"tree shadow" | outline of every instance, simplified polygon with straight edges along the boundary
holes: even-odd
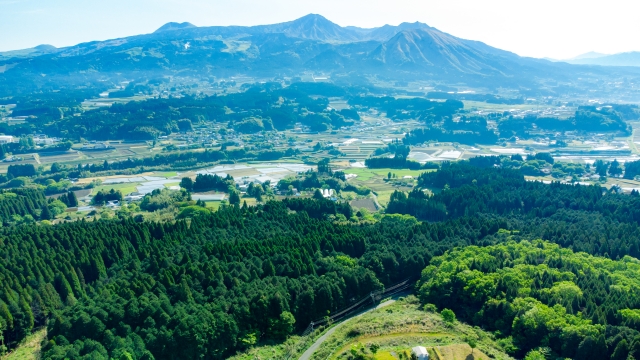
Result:
[[[475,354],[470,354],[466,356],[465,360],[475,360],[480,358],[476,358]]]

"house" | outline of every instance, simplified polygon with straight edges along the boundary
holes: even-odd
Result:
[[[0,135],[0,144],[4,144],[16,142],[14,140],[14,137],[9,135]]]
[[[419,346],[415,346],[417,347],[412,348],[412,353],[416,356],[418,360],[429,360],[429,355],[425,347]]]
[[[128,202],[137,201],[138,201],[142,200],[144,196],[142,195],[128,195],[124,197],[124,200]]]

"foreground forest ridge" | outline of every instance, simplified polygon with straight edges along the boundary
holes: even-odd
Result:
[[[351,301],[412,276],[421,277],[415,289],[420,312],[439,312],[491,332],[494,350],[519,358],[543,353],[552,356],[580,359],[599,358],[626,359],[640,351],[639,244],[640,196],[604,192],[600,187],[526,182],[518,171],[492,167],[488,160],[444,164],[439,171],[422,174],[420,184],[443,188],[435,195],[394,193],[386,216],[364,219],[345,204],[324,199],[292,198],[253,206],[227,205],[214,212],[197,213],[187,219],[164,222],[136,222],[132,218],[92,221],[83,220],[57,225],[16,226],[0,229],[1,322],[4,345],[12,348],[37,328],[47,326],[47,337],[41,351],[44,358],[221,359],[263,344],[276,344],[304,330],[310,322],[349,305]]]

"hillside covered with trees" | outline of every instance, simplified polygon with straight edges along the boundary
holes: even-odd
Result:
[[[550,243],[538,240],[534,241],[509,242],[499,245],[484,247],[472,246],[455,250],[432,260],[430,265],[423,270],[418,293],[422,301],[453,312],[460,319],[496,333],[507,351],[520,358],[533,349],[546,348],[549,358],[598,359],[624,359],[640,356],[640,330],[638,294],[640,290],[640,261],[628,256],[616,261],[573,252]]]
[[[640,252],[639,197],[606,192],[600,187],[527,182],[518,170],[481,166],[481,161],[444,164],[439,171],[421,174],[418,188],[409,193],[394,192],[386,214],[376,220],[360,219],[348,204],[324,199],[293,198],[251,206],[223,206],[217,212],[201,211],[170,222],[141,222],[126,217],[116,220],[80,221],[51,226],[44,223],[0,228],[0,324],[6,345],[13,347],[36,327],[48,326],[48,340],[42,351],[45,359],[85,358],[105,359],[129,356],[135,359],[224,358],[264,342],[278,342],[305,329],[312,321],[350,305],[353,300],[405,279],[418,276],[426,266],[419,292],[424,302],[450,308],[462,320],[492,329],[500,340],[504,351],[518,357],[533,349],[547,347],[560,356],[578,356],[571,352],[592,350],[598,354],[629,354],[638,342],[633,267]],[[281,189],[344,182],[342,175],[323,163],[318,173],[306,173],[278,184]],[[188,199],[188,188],[221,189],[229,186],[231,179],[202,176],[188,183],[177,201]],[[510,241],[527,241],[539,237],[557,245],[541,243],[522,249]],[[144,200],[145,207],[159,206],[163,193],[158,191]],[[432,260],[445,254],[449,262],[460,261],[461,266],[443,266],[444,260]],[[503,314],[508,320],[498,325],[496,314]],[[541,317],[529,318],[523,315],[538,311]],[[439,189],[431,196],[420,188]],[[601,258],[571,253],[578,250]],[[466,297],[451,306],[456,295]],[[72,203],[68,195],[57,201]],[[568,301],[565,292],[578,295]]]

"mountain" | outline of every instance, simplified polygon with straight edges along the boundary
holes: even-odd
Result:
[[[158,29],[153,33],[158,33],[166,31],[170,31],[182,29],[196,28],[196,26],[188,22],[179,23],[173,22],[169,22]]]
[[[601,53],[591,51],[577,56],[570,59],[567,59],[570,61],[588,59],[592,59],[604,57],[609,55]]]
[[[394,67],[403,68],[414,68],[431,69],[439,71],[478,74],[493,74],[501,72],[487,60],[487,55],[469,46],[462,40],[432,28],[419,28],[410,30],[404,30],[398,33],[394,37],[378,46],[371,54],[372,60]]]
[[[611,66],[619,66],[640,67],[640,52],[628,52],[624,53],[620,53],[611,55],[598,54],[602,56],[584,57],[579,57],[566,61],[573,64],[586,64],[590,65]]]
[[[420,22],[410,23],[404,22],[397,26],[387,25],[381,27],[375,28],[365,29],[357,27],[347,27],[345,28],[353,31],[358,34],[360,40],[386,41],[392,38],[397,34],[402,31],[406,30],[421,29],[432,29],[428,25]]]
[[[356,33],[350,29],[344,28],[328,20],[322,16],[315,14],[310,14],[296,20],[279,24],[256,27],[257,29],[262,30],[266,33],[282,33],[289,37],[331,42],[341,42],[358,41],[360,39]]]
[[[26,49],[9,51],[5,52],[0,52],[0,61],[9,59],[14,58],[25,58],[38,56],[57,52],[59,49],[51,45],[43,44],[32,48]]]
[[[235,76],[248,76],[265,79],[285,76],[294,77],[306,72],[321,73],[342,78],[368,78],[377,77],[407,81],[420,80],[452,85],[464,84],[491,89],[504,87],[522,91],[541,88],[568,91],[582,91],[600,80],[640,77],[640,70],[570,65],[566,63],[521,57],[513,53],[495,48],[481,42],[461,39],[419,22],[374,28],[342,27],[319,15],[311,14],[295,20],[278,24],[251,26],[222,26],[198,27],[188,23],[168,23],[152,33],[104,41],[95,41],[64,48],[43,47],[0,54],[0,97],[26,92],[97,86],[104,87],[124,81],[142,82],[163,77],[213,79]]]

